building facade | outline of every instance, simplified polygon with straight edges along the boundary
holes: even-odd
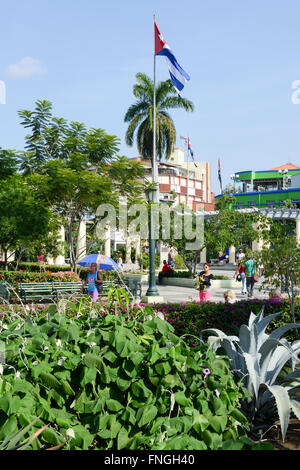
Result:
[[[211,165],[207,162],[196,162],[196,167],[193,161],[185,161],[184,149],[176,147],[167,162],[158,162],[158,173],[160,202],[172,201],[174,205],[183,203],[194,211],[203,210],[214,210],[214,194],[211,190]],[[148,181],[152,181],[152,169],[150,161],[143,161],[145,167],[145,177]],[[136,161],[142,161],[139,156]]]
[[[300,208],[300,167],[288,162],[287,164],[269,170],[259,171],[244,171],[235,173],[233,177],[234,183],[234,187],[241,185],[240,189],[228,194],[236,198],[236,208],[243,208],[253,207],[264,208],[279,208],[283,206],[286,201],[290,201],[295,207]],[[221,197],[221,194],[215,197],[217,198]]]

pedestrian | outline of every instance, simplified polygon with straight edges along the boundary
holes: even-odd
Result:
[[[239,263],[236,269],[236,271],[233,277],[242,282],[242,295],[247,294],[246,276],[245,271],[245,266],[242,257],[242,259]]]
[[[171,268],[172,269],[174,270],[175,268],[175,259],[174,252],[173,248],[171,248],[168,254],[168,264]]]
[[[118,254],[118,259],[117,263],[119,268],[122,273],[123,273],[123,258],[121,253]]]
[[[229,303],[232,304],[236,302],[237,301],[235,293],[231,290],[226,290],[224,293],[224,295],[225,303]]]
[[[244,265],[245,266],[246,282],[247,287],[248,297],[252,297],[253,296],[253,292],[254,284],[257,280],[257,273],[256,262],[253,258],[252,256],[247,256],[247,259]]]
[[[210,264],[205,262],[204,266],[204,270],[199,273],[196,277],[195,284],[195,288],[200,291],[199,292],[200,303],[205,302],[209,300],[211,296],[211,282],[214,277],[212,273],[211,275],[210,268]]]
[[[37,257],[38,259],[38,260],[40,267],[40,273],[43,267],[44,272],[45,270],[45,263],[44,256],[42,252],[39,253],[41,254]]]
[[[284,299],[279,288],[272,290],[269,294],[269,298],[272,302],[277,303],[277,302],[279,303],[283,301]]]
[[[161,283],[163,277],[168,277],[171,270],[171,268],[169,264],[168,264],[166,260],[163,260],[163,265],[162,270],[158,275],[158,282]]]
[[[100,271],[97,271],[97,264],[92,262],[91,266],[87,281],[88,285],[88,293],[92,298],[92,300],[95,304],[97,300],[99,295],[99,291],[101,288],[103,284],[103,280],[102,275]]]
[[[261,262],[258,267],[258,273],[259,277],[262,277],[263,273],[264,266],[262,262]]]
[[[236,262],[239,264],[245,256],[245,254],[242,249],[241,247],[238,251],[238,252],[236,256]]]

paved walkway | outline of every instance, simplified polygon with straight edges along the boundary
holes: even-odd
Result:
[[[176,302],[199,301],[199,292],[195,289],[187,287],[183,287],[162,285],[157,285],[159,295],[163,296],[165,302]],[[216,302],[224,302],[224,292],[228,288],[214,288],[212,282],[211,299],[209,300]],[[262,278],[255,284],[253,294],[253,298],[260,298],[258,299],[268,298],[268,293],[265,289],[261,291],[258,290],[264,279]],[[231,288],[235,293],[238,300],[247,299],[247,295],[241,295],[241,282],[235,281],[236,287]],[[229,271],[224,272],[224,270],[213,270],[212,273],[216,275],[227,275],[231,280],[235,270]],[[143,282],[142,287],[142,295],[145,295],[148,288],[148,284]]]

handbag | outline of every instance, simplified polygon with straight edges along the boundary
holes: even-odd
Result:
[[[236,279],[239,283],[242,279],[241,275],[239,273],[236,278]]]

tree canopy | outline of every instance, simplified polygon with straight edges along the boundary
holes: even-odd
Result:
[[[130,106],[125,114],[124,121],[129,124],[126,133],[126,142],[128,146],[133,146],[135,135],[139,153],[145,159],[152,161],[153,157],[153,121],[154,105],[153,98],[154,84],[152,79],[143,73],[138,73],[136,76],[137,83],[133,86],[133,94],[138,100]],[[156,89],[156,141],[157,157],[159,161],[165,156],[167,160],[174,149],[176,138],[176,130],[175,125],[169,113],[173,109],[183,109],[186,111],[193,111],[194,107],[193,103],[188,99],[179,97],[170,80],[158,82]]]

